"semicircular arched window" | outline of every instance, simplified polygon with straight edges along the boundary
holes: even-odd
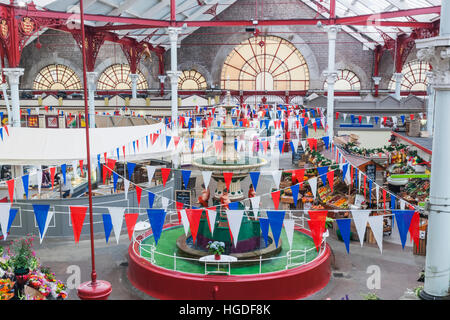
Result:
[[[33,89],[36,90],[80,90],[82,86],[80,79],[76,73],[70,68],[64,65],[58,64],[53,64],[45,67],[40,70],[33,83]]]
[[[191,70],[187,70],[183,71],[179,77],[178,82],[178,89],[181,90],[199,90],[206,89],[207,87],[207,83],[205,78],[202,74],[197,71],[193,69]]]
[[[361,84],[360,80],[357,75],[353,72],[349,70],[345,69],[341,70],[337,70],[337,78],[335,83],[334,88],[337,91],[347,91],[360,90],[361,88]],[[325,80],[324,86],[324,90],[327,90],[328,86],[328,84]]]
[[[401,91],[427,91],[427,87],[429,83],[427,75],[427,71],[431,71],[431,65],[426,62],[418,60],[414,60],[405,64],[402,69],[402,74],[403,74],[401,86]],[[390,81],[389,85],[389,89],[394,91],[396,86],[394,75]]]
[[[130,78],[131,70],[128,64],[114,64],[105,69],[101,74],[97,82],[97,90],[131,90],[132,85],[131,76]],[[147,81],[141,71],[137,70],[138,77],[137,84],[137,90],[144,90],[148,89],[148,85]]]
[[[274,36],[257,36],[246,40],[233,49],[226,59],[222,68],[221,79],[221,88],[229,90],[259,90],[263,91],[270,90],[308,90],[309,86],[309,70],[306,61],[302,55],[294,45],[288,41],[282,38]]]

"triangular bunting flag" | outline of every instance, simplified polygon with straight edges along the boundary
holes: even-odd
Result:
[[[189,181],[191,174],[191,170],[183,170],[181,171],[182,175],[182,179],[185,189],[189,188],[188,187]]]
[[[233,239],[234,245],[236,247],[238,239],[240,229],[244,212],[244,210],[226,210],[226,213],[229,226],[231,234]]]
[[[227,190],[228,190],[229,193],[230,190],[230,186],[233,174],[233,172],[223,172],[223,174]]]
[[[163,182],[163,186],[165,187],[167,180],[171,171],[171,168],[161,168],[161,173]]]
[[[123,222],[124,214],[126,208],[118,207],[110,207],[108,208],[111,218],[111,220],[115,237],[117,244],[119,243],[120,235],[122,227]]]
[[[151,227],[155,241],[156,246],[161,235],[163,229],[166,213],[166,211],[162,209],[147,209],[147,212],[149,219]]]
[[[212,171],[201,171],[203,179],[204,184],[206,189],[208,188],[210,181],[212,173]]]
[[[360,241],[361,247],[363,246],[364,238],[365,235],[368,218],[371,211],[369,210],[352,210],[352,215],[358,235]]]
[[[382,214],[377,216],[372,216],[368,218],[368,222],[375,239],[379,248],[381,253],[382,253],[383,245],[383,218]]]
[[[81,233],[86,214],[87,210],[87,207],[84,207],[70,206],[70,214],[73,231],[74,235],[74,240],[76,244],[77,242],[78,244]]]
[[[349,253],[350,235],[351,219],[336,219],[336,222],[339,228],[340,233],[343,240],[345,244],[347,252]]]
[[[274,208],[277,210],[278,210],[280,198],[280,190],[272,192],[271,191],[271,196],[274,204]]]
[[[268,238],[269,226],[269,222],[267,218],[259,218],[260,225],[261,231],[265,244],[266,248],[268,245]]]
[[[109,214],[102,214],[102,216],[104,228],[106,243],[108,242],[113,226],[112,227],[112,222],[111,215]]]
[[[193,243],[197,242],[196,241],[196,240],[199,224],[203,209],[186,209],[187,219],[188,217]]]
[[[270,227],[272,231],[272,235],[273,235],[276,247],[278,247],[278,244],[281,233],[281,229],[283,224],[285,213],[285,211],[267,211],[267,214],[269,222]]]
[[[400,236],[403,250],[404,249],[408,232],[410,227],[411,221],[414,214],[414,210],[394,210],[392,211],[394,214]]]
[[[260,172],[250,172],[250,175],[253,186],[256,192],[258,184],[260,175]]]
[[[293,219],[285,219],[283,223],[290,248],[291,249],[292,249],[292,245],[294,232],[295,222]]]
[[[131,242],[134,233],[134,229],[139,215],[138,213],[128,213],[124,215],[124,216],[127,228],[129,239]]]

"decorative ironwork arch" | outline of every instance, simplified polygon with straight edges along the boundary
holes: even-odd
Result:
[[[418,60],[414,60],[405,64],[402,69],[403,79],[402,78],[401,89],[403,91],[427,91],[427,87],[429,83],[427,75],[427,71],[431,71],[431,65],[426,62]],[[389,88],[391,90],[395,90],[396,83],[394,76],[390,79]]]
[[[227,57],[222,68],[221,79],[221,87],[226,90],[251,90],[268,91],[275,90],[279,91],[290,90],[308,90],[309,86],[309,70],[306,61],[302,55],[293,44],[282,38],[274,36],[257,36],[248,39],[239,44]]]
[[[132,82],[130,77],[131,71],[129,65],[125,64],[114,64],[105,69],[100,76],[97,82],[97,90],[131,90]],[[144,90],[148,89],[148,85],[147,81],[141,71],[137,70],[136,72],[138,75],[137,86],[137,90]]]
[[[53,64],[45,67],[41,69],[35,78],[33,84],[33,90],[52,90],[56,91],[63,90],[80,90],[82,86],[80,79],[76,73],[70,68],[64,65],[58,64]]]
[[[338,70],[337,77],[334,87],[335,91],[349,91],[360,90],[361,88],[361,82],[358,76],[352,71],[345,69]],[[327,90],[328,85],[326,81],[324,83],[324,90]]]
[[[178,89],[181,90],[203,90],[207,88],[207,83],[205,77],[200,73],[196,70],[192,69],[193,70],[187,70],[183,71],[178,80]]]

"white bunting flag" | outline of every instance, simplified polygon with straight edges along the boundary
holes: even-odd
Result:
[[[375,239],[379,248],[381,253],[382,253],[383,241],[383,218],[382,214],[377,216],[372,216],[368,218],[368,222],[373,233]]]
[[[189,220],[187,216],[186,212],[184,209],[180,211],[180,214],[182,222],[184,229],[186,237],[188,233],[190,229],[189,229],[190,227]]]
[[[217,213],[215,210],[207,210],[208,218],[211,234],[214,234],[214,230],[215,224]]]
[[[362,175],[361,170],[358,170],[358,192],[362,191],[361,190],[362,179]]]
[[[297,153],[298,146],[299,140],[300,139],[292,139],[292,143],[294,148],[294,152]]]
[[[405,206],[406,202],[402,199],[400,199],[400,210],[405,210]]]
[[[165,197],[162,196],[161,198],[162,206],[164,210],[167,210],[169,202],[169,198]]]
[[[47,215],[47,218],[45,223],[44,230],[42,235],[40,235],[40,243],[42,243],[43,239],[44,238],[46,233],[48,229],[49,224],[52,218],[53,218],[54,212],[55,211],[49,211]]]
[[[42,170],[40,169],[38,169],[36,173],[37,181],[38,191],[39,195],[41,193],[42,177]]]
[[[271,136],[271,138],[269,142],[272,154],[273,153],[275,153],[275,137],[273,136]]]
[[[378,207],[379,199],[379,188],[380,188],[378,184],[375,184],[376,193],[377,205]]]
[[[240,228],[242,221],[244,210],[226,210],[227,217],[229,225],[230,230],[232,234],[234,245],[236,247],[238,239]]]
[[[394,125],[397,125],[398,120],[397,117],[398,116],[392,116],[392,118]]]
[[[366,116],[367,122],[368,125],[370,122],[371,116]]]
[[[201,171],[203,177],[203,181],[206,189],[208,188],[210,181],[212,173],[212,171]]]
[[[278,190],[279,188],[279,187],[281,180],[282,171],[280,170],[276,170],[272,172],[272,176],[276,187],[277,187]]]
[[[343,117],[344,121],[345,122],[347,115],[346,113],[343,113]]]
[[[309,179],[308,182],[311,188],[312,193],[314,197],[314,199],[316,199],[317,183],[317,177],[316,177]]]
[[[306,151],[306,141],[304,140],[302,140],[301,143],[303,150]]]
[[[78,172],[77,167],[78,169],[78,163],[77,161],[73,161],[72,164],[73,171],[74,177],[78,177]]]
[[[130,181],[124,178],[124,189],[125,199],[128,199],[128,193],[130,182]]]
[[[363,245],[365,232],[369,215],[371,211],[369,210],[352,210],[352,215],[358,235],[360,242],[362,248]]]
[[[0,203],[0,225],[1,231],[3,235],[4,239],[2,240],[6,240],[7,236],[7,230],[10,213],[11,203]]]
[[[150,185],[154,175],[156,168],[153,166],[146,166],[148,178],[148,184]]]
[[[253,213],[256,220],[258,216],[258,212],[260,204],[260,196],[257,196],[250,198],[253,211]]]
[[[111,217],[111,221],[113,226],[114,233],[117,244],[119,243],[119,240],[123,222],[124,214],[126,208],[118,207],[110,207],[108,209]]]
[[[292,219],[285,219],[283,222],[287,238],[291,249],[292,249],[293,236],[294,232],[294,220]]]

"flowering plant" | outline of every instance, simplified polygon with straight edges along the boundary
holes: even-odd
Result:
[[[214,241],[209,241],[207,247],[208,248],[210,253],[219,255],[225,252],[225,246],[224,242]]]
[[[33,245],[34,237],[28,236],[17,240],[12,241],[8,249],[8,254],[11,257],[9,262],[11,266],[14,270],[25,269],[34,269],[38,266],[38,262],[35,256],[35,252],[33,250]]]

